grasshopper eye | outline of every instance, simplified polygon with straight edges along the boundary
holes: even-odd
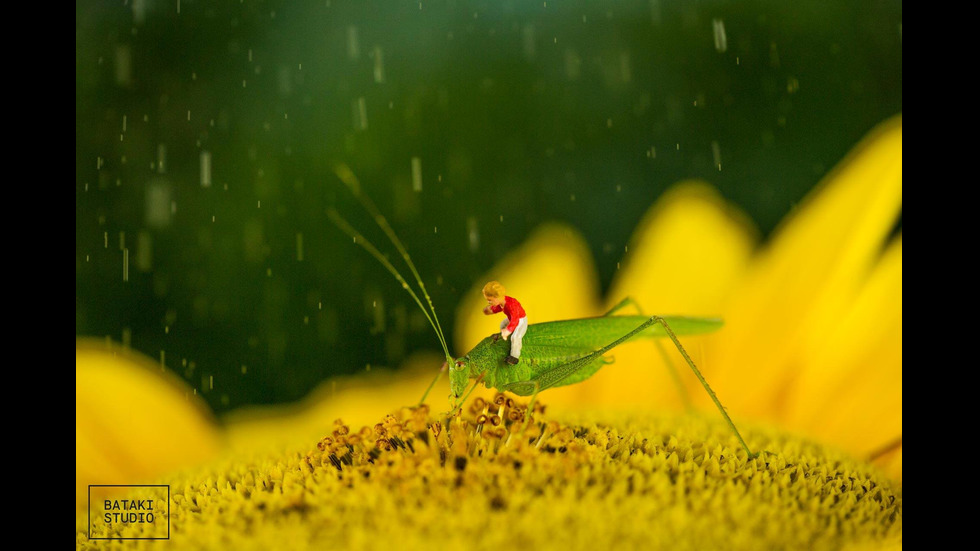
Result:
[[[459,371],[463,370],[465,366],[465,362],[462,360],[457,360],[454,366],[454,370]]]

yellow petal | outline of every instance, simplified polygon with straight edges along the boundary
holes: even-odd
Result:
[[[890,477],[895,480],[902,481],[903,450],[900,446],[892,452],[886,454],[873,462],[877,466]]]
[[[170,471],[201,462],[214,456],[221,448],[220,436],[206,408],[185,385],[145,357],[119,347],[110,347],[103,341],[78,340],[76,344],[76,498],[78,507],[84,506],[87,499],[87,486],[93,484],[145,484]]]
[[[787,417],[788,426],[834,443],[859,456],[864,456],[902,435],[902,241],[900,236],[889,247],[861,290],[849,306],[822,334],[809,336],[799,378],[793,389]]]
[[[679,184],[662,196],[647,212],[633,234],[626,256],[607,296],[606,307],[610,308],[624,298],[632,297],[646,314],[708,316],[717,317],[748,264],[758,234],[743,213],[728,203],[711,187],[701,182],[690,181]],[[586,383],[588,391],[583,398],[621,407],[676,408],[684,402],[655,342],[642,340],[620,346],[609,355],[617,360]],[[671,343],[665,340],[659,344],[668,355],[681,380],[697,386],[696,380]],[[688,338],[683,340],[697,363],[702,357],[698,338]],[[692,386],[690,392],[705,392]],[[631,308],[621,313],[637,313]]]
[[[222,417],[230,448],[239,453],[266,452],[307,445],[329,434],[333,427],[332,422],[338,418],[353,426],[372,424],[400,406],[415,406],[445,360],[443,354],[430,351],[412,354],[397,370],[376,369],[366,373],[344,377],[337,377],[320,384],[298,403],[267,406],[251,406],[239,408]],[[441,387],[435,388],[426,401],[434,412],[444,412],[449,409],[447,377],[442,376]]]
[[[608,308],[629,295],[651,314],[680,314],[696,316],[717,316],[735,284],[746,267],[757,239],[757,232],[743,213],[725,201],[713,188],[702,182],[681,182],[666,193],[650,208],[634,231],[621,270],[617,273],[606,302]]]
[[[770,244],[755,262],[744,284],[737,289],[725,317],[727,326],[713,341],[714,363],[710,380],[729,409],[739,414],[777,418],[785,414],[790,396],[788,392],[799,375],[808,332],[828,331],[835,317],[856,294],[880,253],[883,241],[894,225],[902,203],[902,119],[898,117],[881,125],[845,159],[807,199],[796,214],[783,224]]]

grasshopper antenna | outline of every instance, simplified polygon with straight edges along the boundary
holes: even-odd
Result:
[[[445,351],[446,351],[447,361],[452,360],[447,347],[443,331],[430,296],[427,291],[423,281],[407,251],[385,218],[376,207],[369,197],[361,192],[361,186],[358,179],[346,164],[339,163],[334,166],[334,170],[339,179],[346,184],[353,194],[373,218],[389,239],[407,264],[431,311],[434,322],[434,326]]]
[[[342,163],[334,164],[334,173],[349,189],[362,206],[373,218],[395,247],[409,268],[430,309],[426,309],[413,289],[384,255],[340,216],[334,208],[328,210],[329,219],[343,231],[353,238],[354,242],[361,245],[385,267],[402,285],[423,312],[436,333],[445,354],[446,362],[430,384],[420,400],[419,405],[423,404],[429,393],[447,369],[454,361],[449,351],[443,331],[430,296],[419,273],[405,248],[385,218],[366,194],[362,193],[360,182],[348,166]]]
[[[399,272],[383,254],[368,240],[348,223],[332,206],[327,212],[328,218],[341,230],[353,239],[354,243],[360,245],[386,268],[412,297],[423,312],[436,333],[443,348],[448,362],[453,361],[438,323],[433,309],[431,317],[416,293]]]

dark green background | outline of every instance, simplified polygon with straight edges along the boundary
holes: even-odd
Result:
[[[396,366],[411,350],[436,348],[438,343],[408,297],[375,262],[327,221],[324,210],[332,204],[381,245],[374,228],[329,170],[333,160],[349,163],[412,252],[448,329],[461,293],[541,222],[558,219],[581,229],[593,250],[603,287],[608,286],[633,228],[650,204],[671,184],[686,178],[704,178],[751,215],[765,235],[874,124],[902,111],[902,4],[896,1],[859,2],[511,1],[215,1],[76,2],[76,336],[106,337],[129,344],[183,376],[217,410],[298,399],[330,375],[363,371],[368,364]],[[201,151],[210,152],[212,184],[201,185]],[[412,191],[412,157],[421,160],[423,190]],[[715,28],[723,24],[728,47],[716,48]],[[471,225],[480,235],[477,248],[469,243]],[[297,234],[302,234],[302,261],[298,257]]]

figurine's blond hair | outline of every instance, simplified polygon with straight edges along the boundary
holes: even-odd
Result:
[[[482,291],[484,296],[489,298],[492,297],[499,298],[504,296],[506,291],[504,287],[500,283],[496,281],[490,281],[484,286]]]

